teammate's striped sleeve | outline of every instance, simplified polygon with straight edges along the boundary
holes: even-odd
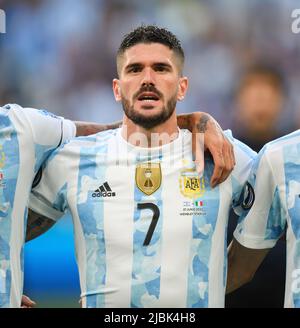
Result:
[[[239,222],[235,230],[234,235],[238,242],[244,246],[250,248],[259,249],[270,248],[274,246],[284,231],[286,223],[286,219],[281,202],[279,191],[273,171],[269,161],[268,154],[266,147],[261,150],[256,160],[250,176],[249,183],[253,187],[255,199],[251,209],[245,211],[240,217]]]
[[[76,133],[76,128],[75,124],[71,121],[55,115],[51,113],[44,110],[38,110],[31,108],[23,108],[22,111],[27,119],[32,131],[33,137],[34,142],[40,145],[54,145],[57,147],[64,142],[70,138],[75,137]]]
[[[67,206],[66,202],[67,182],[65,179],[66,176],[64,160],[60,153],[65,149],[63,148],[59,148],[53,152],[47,161],[42,173],[42,176],[40,181],[35,188],[33,188],[31,192],[29,204],[29,208],[35,212],[52,219],[57,220],[62,217],[65,211]]]

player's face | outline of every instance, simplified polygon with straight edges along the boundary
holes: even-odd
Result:
[[[138,44],[125,51],[122,59],[119,80],[115,79],[113,82],[114,93],[117,101],[122,101],[124,111],[127,117],[137,124],[147,128],[151,128],[164,122],[171,116],[175,109],[177,100],[183,99],[187,89],[187,78],[180,76],[178,60],[171,49],[161,44],[155,42],[150,44]]]
[[[251,125],[252,129],[263,133],[272,126],[274,125],[280,114],[283,107],[283,95],[281,91],[273,85],[266,77],[258,75],[254,75],[249,77],[246,85],[242,89],[239,95],[238,100],[240,119]]]

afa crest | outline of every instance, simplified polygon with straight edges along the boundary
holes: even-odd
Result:
[[[136,172],[135,176],[136,182],[137,187],[145,194],[149,196],[159,189],[161,185],[162,176],[160,163],[153,163],[150,162],[146,163],[138,164],[136,168]]]
[[[203,196],[205,192],[205,182],[204,177],[200,178],[197,172],[193,169],[186,169],[181,172],[181,174],[179,183],[180,185],[180,192],[181,192],[183,196],[193,199],[195,199]]]

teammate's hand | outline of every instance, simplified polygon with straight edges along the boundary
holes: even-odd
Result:
[[[33,301],[28,297],[24,295],[22,297],[21,304],[21,308],[31,308],[35,307],[36,303]]]
[[[208,114],[198,112],[196,113],[192,113],[189,120],[193,135],[193,152],[198,173],[202,175],[204,168],[204,152],[207,148],[212,155],[214,162],[214,170],[210,181],[212,188],[226,180],[232,171],[235,165],[234,151],[233,147],[224,134],[222,129],[214,118]]]

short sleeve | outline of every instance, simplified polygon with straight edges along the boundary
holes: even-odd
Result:
[[[31,192],[29,204],[29,208],[38,213],[51,219],[56,220],[63,216],[64,213],[67,209],[67,190],[68,184],[66,178],[65,166],[62,154],[62,149],[59,148],[51,154],[44,167],[42,174],[41,179],[35,188],[33,188]]]
[[[44,110],[39,110],[31,108],[23,108],[24,115],[25,115],[31,127],[34,141],[37,145],[38,144],[55,148],[57,147],[65,141],[76,136],[76,128],[75,124],[71,121],[55,115],[51,113]]]
[[[252,207],[249,209],[245,209],[239,219],[239,222],[234,233],[234,236],[240,244],[249,248],[260,249],[273,247],[285,230],[286,219],[282,205],[278,186],[276,183],[272,169],[268,158],[268,154],[264,147],[255,161],[248,183],[254,190],[254,199]]]
[[[245,208],[249,208],[252,204],[253,200],[253,190],[247,182],[249,178],[254,161],[257,156],[256,152],[246,145],[238,140],[233,138],[231,134],[227,131],[225,131],[226,136],[231,142],[234,148],[234,152],[236,161],[236,165],[231,175],[232,191],[232,207],[236,214],[239,215],[242,213]]]

